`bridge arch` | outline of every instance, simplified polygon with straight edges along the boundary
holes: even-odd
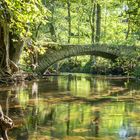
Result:
[[[109,59],[114,60],[125,51],[126,51],[126,49],[124,50],[119,48],[113,47],[106,45],[101,45],[98,44],[94,45],[61,45],[61,49],[54,51],[56,50],[52,50],[43,55],[42,59],[38,62],[38,67],[37,65],[36,72],[39,73],[43,73],[45,70],[58,61],[63,60],[63,59],[75,56],[89,55],[93,55],[98,56]]]

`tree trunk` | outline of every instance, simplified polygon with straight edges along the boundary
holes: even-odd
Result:
[[[52,41],[56,42],[57,41],[56,36],[55,29],[53,23],[49,23],[51,24],[48,26],[50,26],[50,30],[51,36]]]
[[[92,1],[92,9],[91,22],[91,42],[94,43],[95,39],[95,14],[96,6],[93,0]]]
[[[9,58],[9,27],[8,23],[1,22],[0,25],[0,67],[1,71],[7,72],[10,73]]]
[[[1,3],[1,5],[3,8],[4,9],[1,14],[2,14],[3,18],[4,19],[0,19],[0,76],[5,76],[5,74],[8,74],[10,76],[9,74],[11,74],[10,62],[12,61],[12,65],[18,62],[19,58],[21,54],[21,44],[19,44],[19,38],[17,39],[18,41],[16,48],[13,43],[11,34],[10,33],[10,29],[9,24],[10,26],[10,21],[11,15],[10,15],[8,6],[5,0],[3,0]]]
[[[9,33],[9,25],[7,23],[3,23],[3,25],[1,22],[0,27],[0,72],[1,70],[0,74],[1,76],[5,76],[4,72],[11,74],[19,69],[17,67],[16,65],[18,62],[20,58],[21,53],[22,51],[23,41],[20,41],[18,38],[18,42],[14,43],[13,44],[11,33]]]
[[[3,27],[4,31],[4,41],[6,53],[5,55],[6,55],[5,59],[6,65],[6,71],[9,72],[10,72],[9,59],[9,24],[8,23],[4,23]]]
[[[96,25],[96,36],[95,40],[96,42],[100,42],[100,38],[101,28],[101,7],[98,3],[97,6],[97,12]]]
[[[51,21],[49,25],[50,32],[52,41],[56,42],[57,40],[55,29],[54,20],[54,0],[51,0],[51,4],[50,8],[51,6],[50,10],[52,14],[51,19]]]
[[[57,42],[57,39],[55,27],[54,14],[54,10],[55,6],[54,8],[55,1],[53,0],[51,0],[51,6],[50,10],[52,14],[51,19],[50,26],[49,24],[50,30],[51,38],[53,42]],[[56,71],[56,73],[58,73],[59,67],[59,62],[58,62],[54,64],[53,67]]]
[[[12,39],[13,38],[10,32],[10,55],[9,53],[10,57],[10,60],[14,62],[15,64],[19,64],[18,63],[20,59],[21,54],[23,49],[24,43],[23,41],[16,37],[18,41],[14,42],[13,43]]]
[[[71,14],[70,9],[71,11],[71,5],[70,0],[67,0],[67,4],[68,16],[68,41],[69,45],[71,41]]]
[[[9,31],[10,15],[8,9],[7,3],[4,0],[3,2],[2,0],[1,5],[4,10],[1,12],[1,16],[2,15],[4,19],[0,19],[0,59],[1,57],[0,62],[0,76],[3,72],[7,72],[10,73],[9,58]]]
[[[3,31],[4,33],[3,28],[3,27],[0,22],[0,68],[5,68],[3,66],[6,64],[4,60],[5,60],[5,54],[6,52],[5,53],[4,40],[4,36]]]
[[[105,2],[105,5],[104,10],[105,8],[104,17],[104,37],[106,41],[106,37],[107,25],[107,7]]]
[[[96,5],[94,1],[95,0],[91,0],[92,5],[91,12],[92,10],[91,14],[92,13],[90,18],[91,20],[91,43],[94,44],[95,40],[95,17]],[[90,57],[90,61],[91,63],[95,63],[96,59],[92,54]],[[92,68],[90,68],[90,73],[92,70]]]
[[[125,39],[127,40],[129,36],[130,32],[130,26],[131,28],[130,23],[130,13],[128,16],[128,24],[127,22],[128,26],[127,24],[127,30]]]

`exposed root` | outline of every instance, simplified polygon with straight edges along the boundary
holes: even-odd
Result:
[[[1,137],[0,140],[10,140],[8,138],[7,131],[13,127],[13,122],[9,117],[4,115],[2,109],[0,105],[0,133]]]

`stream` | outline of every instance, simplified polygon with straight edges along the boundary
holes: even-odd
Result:
[[[14,128],[8,131],[8,133],[10,140],[132,140],[136,140],[140,139],[140,82],[133,79],[129,79],[120,77],[113,77],[97,76],[86,74],[64,74],[60,76],[52,76],[44,77],[44,79],[37,79],[33,81],[24,82],[10,86],[0,86],[0,103],[2,107],[5,114],[11,118],[14,122]]]

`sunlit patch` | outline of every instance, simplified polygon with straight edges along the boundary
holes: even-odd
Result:
[[[72,131],[78,133],[81,132],[88,132],[89,130],[90,129],[80,128],[79,129],[75,129]]]
[[[86,140],[119,140],[113,136],[106,136],[104,137],[86,137]]]
[[[67,136],[62,139],[64,140],[85,140],[85,138],[80,136]]]

